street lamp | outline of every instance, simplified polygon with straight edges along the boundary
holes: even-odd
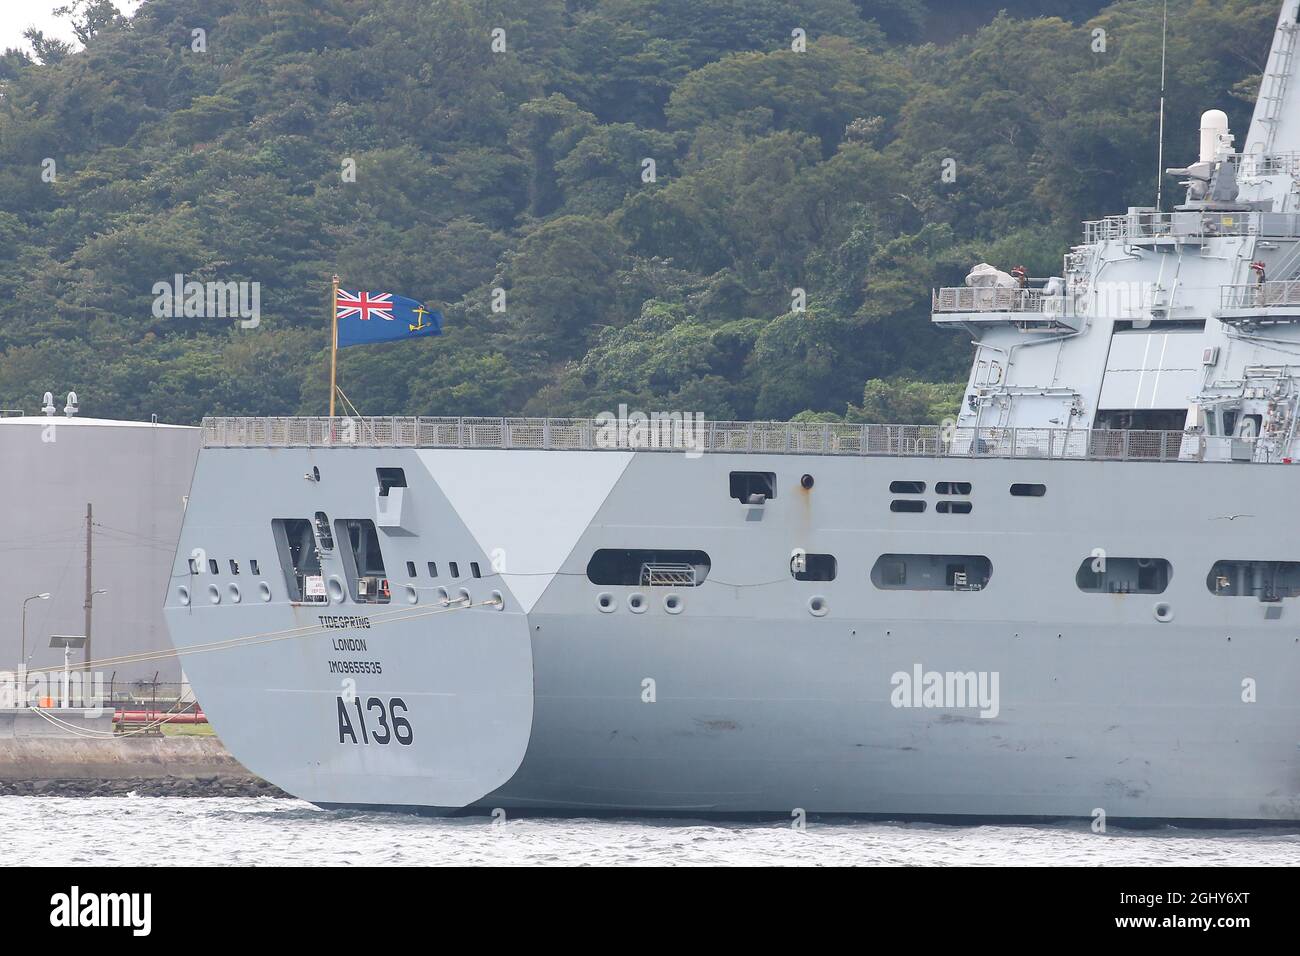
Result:
[[[22,604],[22,626],[20,672],[25,675],[26,669],[25,632],[27,605],[31,600],[48,600],[52,595],[48,592],[44,592],[25,598]]]

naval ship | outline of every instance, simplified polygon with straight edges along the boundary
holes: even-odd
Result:
[[[481,813],[1057,818],[1241,822],[1300,821],[1300,513],[1294,508],[1300,452],[1300,91],[1295,65],[1298,0],[1285,0],[1249,131],[1238,151],[1223,112],[1204,113],[1197,161],[1178,169],[1185,201],[1088,222],[1057,276],[1036,278],[978,263],[962,287],[935,290],[933,320],[971,335],[975,355],[960,415],[938,426],[742,423],[612,414],[593,421],[477,418],[207,418],[164,614],[187,673],[220,738],[249,770],[318,806]]]

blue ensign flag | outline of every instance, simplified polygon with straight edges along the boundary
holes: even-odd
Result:
[[[337,296],[338,347],[408,339],[441,334],[443,317],[439,311],[427,309],[421,302],[389,293],[351,292],[339,288]]]

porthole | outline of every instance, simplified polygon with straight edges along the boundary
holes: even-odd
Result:
[[[259,596],[263,602],[269,602],[272,596],[270,586],[265,582],[261,582],[259,585]]]
[[[813,616],[819,617],[825,616],[828,612],[828,603],[825,596],[817,595],[810,598],[808,602],[809,611]]]
[[[210,585],[208,589],[210,603],[216,605],[221,603],[221,596],[219,588],[215,585]]]
[[[612,594],[607,592],[603,592],[597,596],[597,606],[599,610],[605,613],[613,612],[617,608],[617,604],[616,600]]]
[[[805,489],[811,489],[814,485],[814,477],[810,474],[803,474],[800,481],[802,487]]]
[[[640,593],[632,593],[628,599],[628,608],[634,613],[643,613],[646,608],[646,600],[644,595]]]
[[[232,583],[228,586],[227,593],[232,603],[240,603],[242,597],[238,586]]]
[[[1153,611],[1155,617],[1158,622],[1165,623],[1171,622],[1174,618],[1174,613],[1170,604],[1166,602],[1159,602],[1154,606]]]
[[[330,598],[333,603],[342,603],[344,599],[344,589],[342,581],[336,576],[331,576],[327,586]]]
[[[191,601],[190,593],[188,588],[184,586],[180,586],[177,590],[177,597],[181,606],[189,606]]]
[[[416,587],[408,584],[405,588],[406,599],[408,604],[413,605],[418,604],[418,593]]]
[[[681,596],[674,594],[665,595],[664,604],[665,610],[671,614],[680,614],[684,606]]]

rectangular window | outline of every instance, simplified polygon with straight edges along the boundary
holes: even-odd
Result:
[[[1135,558],[1095,555],[1083,560],[1076,574],[1076,584],[1081,591],[1092,593],[1128,594],[1159,594],[1165,591],[1171,577],[1171,566],[1168,560],[1156,558]]]
[[[343,545],[341,553],[351,596],[357,603],[390,603],[389,584],[374,522],[369,519],[340,519],[335,522],[335,536]]]
[[[453,561],[449,563],[449,572],[451,577],[455,579],[460,577],[459,572],[458,562]]]
[[[414,561],[407,561],[406,564],[407,573],[408,577],[413,578],[417,576],[416,566]]]
[[[891,512],[900,513],[923,513],[926,509],[926,501],[918,499],[897,499],[891,502],[890,507]]]
[[[758,499],[765,501],[776,497],[776,473],[766,472],[756,472],[738,471],[730,473],[730,496],[743,504],[757,503]]]
[[[1044,484],[1022,483],[1015,483],[1010,486],[1010,493],[1012,496],[1027,497],[1040,497],[1044,496],[1046,492],[1046,488]]]
[[[991,579],[992,567],[988,557],[973,555],[913,554],[884,554],[878,559],[871,572],[871,581],[879,589],[974,591],[982,590]]]
[[[1230,597],[1254,597],[1261,601],[1278,601],[1295,597],[1300,594],[1300,562],[1285,561],[1221,560],[1214,564],[1207,578],[1207,587],[1215,596]]]
[[[471,562],[470,566],[472,577],[477,578],[481,578],[481,570],[478,562]]]
[[[926,487],[926,483],[922,481],[897,480],[891,482],[889,489],[891,494],[921,494],[925,493]]]
[[[391,488],[403,488],[407,487],[406,479],[402,468],[377,468],[376,472],[379,485],[379,496],[387,497]]]
[[[323,581],[319,551],[313,528],[313,522],[307,519],[274,519],[272,523],[273,534],[290,601],[298,603],[324,603],[327,599]]]
[[[259,562],[255,559],[250,559],[249,563],[250,573],[254,575],[260,575]]]
[[[238,562],[234,559],[229,559],[229,563],[230,573],[233,575],[240,575],[240,568]]]
[[[703,583],[711,567],[711,560],[705,552],[695,550],[641,549],[602,549],[595,552],[587,567],[587,575],[592,584],[651,587],[656,586],[673,586],[694,587]]]
[[[837,561],[834,556],[827,554],[819,554],[808,553],[796,554],[791,560],[791,574],[796,580],[805,581],[834,581],[837,574]]]
[[[433,561],[428,561],[427,565],[430,578],[438,578],[438,572],[437,563]]]
[[[971,494],[972,486],[970,482],[952,482],[947,481],[936,483],[935,488],[936,493],[942,495],[948,495],[967,496]]]
[[[196,575],[202,572],[198,558],[191,556],[188,560],[189,572]]]
[[[217,559],[209,559],[208,563],[209,565],[209,570],[211,574],[215,575],[219,574],[219,567]]]
[[[973,507],[971,502],[967,501],[941,501],[936,504],[936,512],[943,514],[967,514],[971,513]]]

